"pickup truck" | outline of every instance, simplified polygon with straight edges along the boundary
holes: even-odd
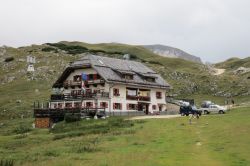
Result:
[[[210,105],[208,107],[204,108],[202,108],[198,109],[201,110],[204,114],[215,113],[223,114],[227,112],[227,109],[225,107],[214,104]]]

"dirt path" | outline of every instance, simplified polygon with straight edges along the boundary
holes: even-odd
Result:
[[[214,72],[213,75],[220,75],[224,73],[225,71],[225,69],[222,69],[214,68]]]
[[[168,119],[180,117],[182,116],[178,114],[179,115],[158,115],[144,116],[138,116],[130,118],[131,120],[135,120],[148,119]]]

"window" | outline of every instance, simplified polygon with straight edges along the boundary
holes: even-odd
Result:
[[[155,78],[149,77],[144,78],[147,80],[145,81],[151,82],[155,82]]]
[[[157,105],[156,107],[156,105],[152,105],[152,109],[155,110],[156,110]]]
[[[77,82],[81,81],[81,75],[75,75],[73,78],[74,83],[75,82]]]
[[[94,74],[89,74],[88,77],[89,80],[93,80],[94,78]]]
[[[57,108],[57,104],[53,104],[54,109],[56,109]]]
[[[127,95],[130,96],[137,96],[137,89],[128,89],[127,87]]]
[[[72,90],[71,93],[72,96],[81,95],[81,90]]]
[[[108,103],[106,102],[100,102],[100,107],[103,108],[108,108]]]
[[[162,99],[162,92],[156,92],[156,98],[158,99]]]
[[[66,103],[65,106],[67,108],[72,108],[72,103]]]
[[[138,110],[138,105],[136,104],[127,104],[127,110]]]
[[[63,104],[62,103],[58,103],[58,108],[62,108],[63,106]]]
[[[115,88],[113,90],[113,95],[116,96],[120,96],[119,91],[119,89]]]
[[[126,79],[131,80],[133,79],[133,75],[128,74],[124,74],[123,73],[122,78]]]
[[[118,110],[122,110],[122,104],[120,103],[113,103],[113,109]]]
[[[75,108],[80,108],[81,107],[81,103],[79,102],[75,102],[74,105]]]
[[[86,107],[89,108],[93,108],[93,102],[86,102]]]

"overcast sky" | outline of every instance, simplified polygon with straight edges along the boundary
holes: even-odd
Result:
[[[6,45],[15,47],[33,44],[40,44],[48,42],[69,41],[80,41],[93,43],[108,42],[115,42],[133,44],[162,44],[179,48],[191,54],[201,57],[203,61],[217,62],[232,57],[245,57],[250,56],[250,0],[0,0],[0,45]]]

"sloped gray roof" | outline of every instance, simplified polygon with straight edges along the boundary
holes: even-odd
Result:
[[[88,55],[84,57],[77,61],[73,62],[69,68],[78,68],[79,66],[90,65],[94,68],[103,79],[109,83],[116,83],[147,87],[162,88],[166,89],[170,87],[170,86],[162,77],[152,70],[146,66],[139,62],[132,61],[128,60],[118,59],[106,57],[92,55]],[[133,74],[133,80],[130,80],[122,78],[120,74],[121,72],[126,73]],[[155,82],[150,82],[145,79],[146,77],[155,78]]]

